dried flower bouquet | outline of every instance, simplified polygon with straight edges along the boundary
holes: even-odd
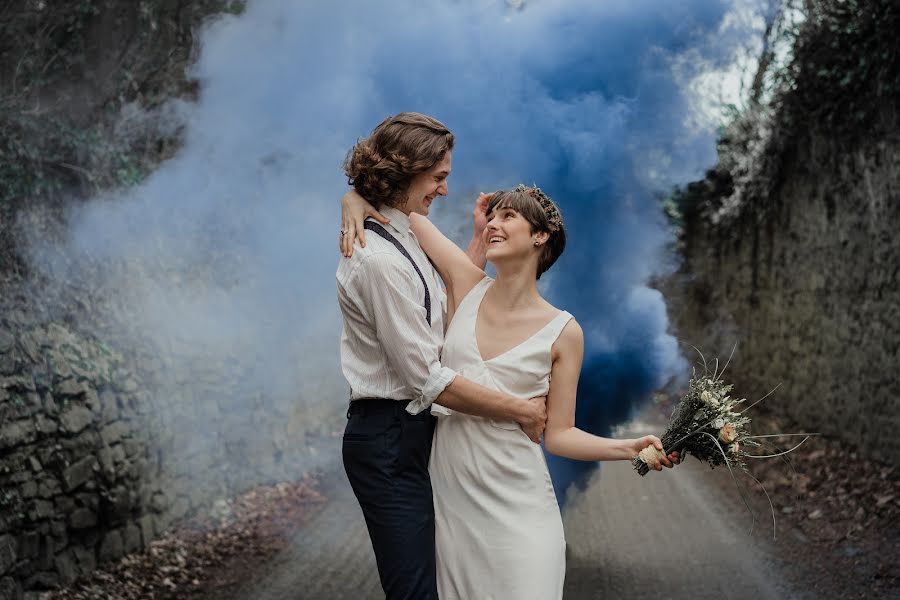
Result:
[[[663,453],[651,445],[644,449],[632,461],[633,466],[642,477],[665,456],[674,451],[678,451],[682,460],[690,454],[714,467],[726,464],[748,509],[753,514],[734,475],[734,469],[738,468],[755,481],[760,483],[748,470],[745,460],[750,459],[781,457],[800,447],[813,433],[801,433],[752,435],[749,427],[751,420],[745,413],[751,408],[772,394],[775,389],[748,406],[742,406],[747,402],[747,398],[737,399],[731,397],[733,386],[724,382],[722,376],[729,363],[719,372],[717,359],[711,375],[704,357],[703,361],[704,371],[699,377],[695,370],[689,384],[687,392],[674,409],[668,425],[661,438],[664,449]],[[788,450],[777,448],[769,439],[787,436],[804,436],[800,442]],[[757,454],[750,451],[763,449],[767,454]],[[774,533],[774,511],[773,507],[773,529]]]

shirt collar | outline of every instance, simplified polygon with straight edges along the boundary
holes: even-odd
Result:
[[[383,207],[378,211],[391,220],[388,226],[392,228],[403,236],[408,236],[410,232],[410,223],[409,216],[398,209],[393,207]]]

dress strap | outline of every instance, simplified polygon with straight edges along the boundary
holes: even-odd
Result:
[[[554,319],[550,321],[544,329],[540,333],[542,340],[549,343],[551,345],[554,343],[570,320],[574,317],[566,311],[561,311]]]
[[[488,288],[493,281],[492,277],[486,276],[473,286],[460,301],[459,305],[456,308],[454,319],[460,314],[468,312],[473,312],[477,313],[477,309],[481,302]]]

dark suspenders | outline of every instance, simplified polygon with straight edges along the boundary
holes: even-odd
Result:
[[[429,289],[424,277],[418,266],[411,256],[398,240],[391,235],[384,227],[374,221],[366,220],[364,223],[364,228],[372,231],[391,243],[409,260],[422,282],[425,292],[424,304],[426,311],[426,320],[429,326],[431,326],[431,306]]]

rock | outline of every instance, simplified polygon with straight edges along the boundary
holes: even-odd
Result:
[[[124,555],[124,547],[121,532],[120,530],[112,530],[104,537],[100,547],[99,558],[101,562],[116,560],[120,558]]]
[[[85,529],[95,527],[98,521],[96,513],[90,509],[82,507],[77,509],[72,512],[69,518],[69,523],[72,529]]]
[[[89,362],[80,359],[72,361],[70,356],[70,367],[75,375],[81,378],[94,380],[98,378],[99,372],[97,366]]]
[[[142,538],[141,529],[133,522],[129,522],[125,525],[123,537],[124,547],[126,553],[131,553],[142,549]]]
[[[5,353],[9,351],[14,348],[16,339],[8,330],[2,329],[0,332],[0,353]]]
[[[116,396],[114,393],[108,390],[104,390],[99,395],[99,399],[101,404],[103,416],[105,421],[112,421],[119,417],[119,408]]]
[[[14,447],[23,444],[33,442],[37,436],[33,423],[29,420],[22,420],[5,424],[0,427],[0,450]]]
[[[19,512],[8,514],[13,511],[0,511],[0,533],[4,533],[12,530],[14,531],[21,527],[25,515]]]
[[[886,495],[876,496],[876,507],[881,507],[889,502],[894,499],[895,495],[893,494],[884,494]]]
[[[132,458],[138,455],[144,449],[142,445],[135,440],[131,439],[127,439],[123,441],[122,445],[124,449],[126,457]]]
[[[19,338],[19,345],[22,350],[27,356],[32,363],[39,363],[41,357],[39,347],[33,336],[30,332],[24,332]]]
[[[6,377],[0,382],[0,386],[8,389],[11,388],[28,391],[36,391],[36,386],[32,376],[20,374],[17,375]]]
[[[76,559],[78,563],[79,569],[82,573],[89,573],[95,570],[97,565],[97,560],[92,543],[89,547],[77,546],[73,548]]]
[[[85,392],[84,386],[79,382],[73,379],[66,379],[54,388],[54,395],[58,397],[78,397],[84,394]]]
[[[62,382],[65,381],[70,380],[74,375],[67,361],[61,358],[57,353],[51,352],[48,358],[48,363],[52,373],[54,380]]]
[[[53,537],[45,534],[41,538],[40,547],[36,563],[37,568],[44,570],[49,570],[55,568],[54,558],[57,545]]]
[[[101,404],[96,390],[91,387],[87,387],[85,391],[85,402],[87,407],[92,411],[99,411],[101,408]]]
[[[44,406],[46,414],[53,417],[57,416],[60,412],[59,407],[52,395],[49,393],[44,393]]]
[[[129,376],[125,380],[121,382],[120,389],[127,393],[132,393],[138,390],[139,386],[137,382],[134,378]]]
[[[19,543],[19,550],[18,554],[20,558],[29,559],[33,559],[37,557],[40,549],[40,534],[36,531],[27,531],[20,536]]]
[[[75,582],[79,574],[75,557],[72,550],[70,549],[57,555],[54,560],[56,570],[59,576],[60,582],[64,585],[70,585]]]
[[[47,370],[43,369],[44,365],[32,365],[32,374],[35,384],[37,390],[43,393],[48,391],[52,386],[52,374]]]
[[[23,483],[20,489],[20,494],[22,498],[32,498],[38,495],[38,484],[33,480],[28,480]]]
[[[119,523],[127,519],[131,511],[132,505],[129,495],[129,490],[124,486],[118,486],[102,496],[101,513],[105,522],[114,523]]]
[[[130,434],[131,429],[129,424],[124,421],[116,421],[106,426],[100,431],[100,435],[105,445],[110,446],[119,441]]]
[[[36,521],[51,518],[54,514],[54,504],[48,500],[40,499],[36,499],[31,502],[28,512],[28,518],[32,521]]]
[[[32,471],[39,472],[43,470],[42,466],[39,460],[32,456],[28,458]]]
[[[190,504],[187,497],[179,495],[172,504],[169,510],[169,517],[176,521],[180,520],[186,516],[190,510]]]
[[[93,453],[96,448],[100,446],[99,435],[95,430],[88,428],[73,437],[67,438],[58,438],[59,444],[66,450],[71,451],[71,456],[84,456]]]
[[[68,496],[60,496],[55,499],[55,504],[58,513],[68,514],[72,512],[76,509],[76,505],[74,499]]]
[[[821,509],[817,509],[808,514],[808,518],[814,520],[820,519],[823,515],[823,511]]]
[[[108,447],[103,447],[98,450],[97,454],[103,475],[110,482],[114,481],[116,477],[116,471],[112,453]]]
[[[16,372],[18,366],[16,356],[12,353],[0,354],[0,374],[5,375],[10,375]]]
[[[11,535],[6,534],[1,536],[0,537],[0,576],[5,574],[15,565],[17,558],[17,544],[15,538]]]
[[[84,406],[72,405],[61,414],[59,420],[63,430],[70,433],[77,433],[81,431],[90,424],[93,418],[92,412]]]
[[[66,491],[70,491],[76,489],[90,479],[97,462],[95,456],[86,456],[66,469],[63,473],[62,478]]]
[[[57,480],[48,478],[40,480],[38,492],[39,496],[43,498],[50,498],[62,492],[61,486]]]
[[[22,590],[20,585],[13,579],[8,577],[0,579],[0,600],[22,600]]]
[[[110,454],[114,463],[117,464],[122,464],[125,462],[126,458],[125,450],[121,444],[115,444],[109,448]]]
[[[41,571],[28,578],[25,582],[24,587],[30,590],[48,590],[58,588],[60,583],[59,576],[55,573],[47,571]],[[24,600],[29,600],[29,594],[26,593]],[[41,594],[35,594],[38,600],[41,598]]]
[[[155,537],[155,529],[153,515],[145,515],[138,520],[138,522],[140,529],[142,541],[142,547],[148,547]]]
[[[54,420],[42,414],[38,414],[35,419],[35,426],[37,431],[42,434],[46,435],[54,433],[59,429],[58,423]]]

